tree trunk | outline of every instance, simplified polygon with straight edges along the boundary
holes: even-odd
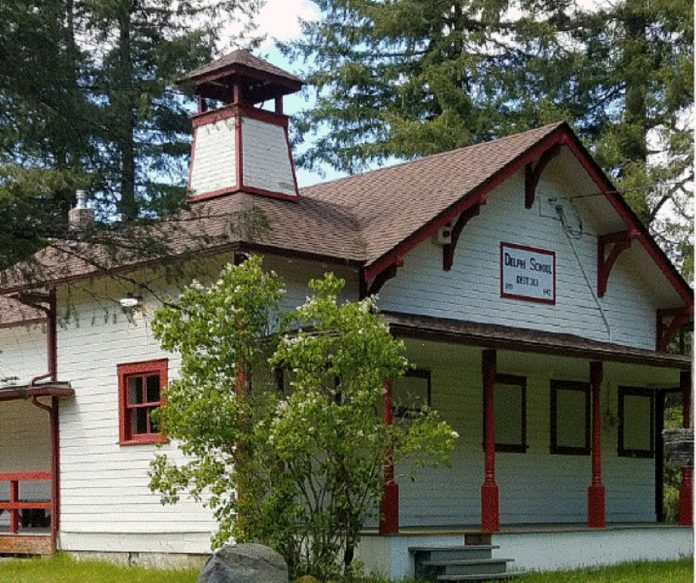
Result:
[[[116,118],[118,126],[115,130],[120,137],[119,142],[121,164],[120,171],[120,206],[121,218],[125,222],[134,220],[138,215],[138,207],[135,194],[135,175],[136,171],[135,154],[135,105],[136,99],[133,78],[133,69],[131,39],[131,19],[133,6],[130,0],[124,0],[119,15],[119,85],[116,89],[119,103]]]
[[[626,39],[625,37],[624,68],[626,75],[625,119],[629,127],[629,134],[623,146],[623,154],[625,160],[645,163],[647,159],[647,140],[648,124],[646,106],[646,99],[649,56],[646,35],[647,22],[643,12],[642,0],[629,0],[626,5],[625,22]]]

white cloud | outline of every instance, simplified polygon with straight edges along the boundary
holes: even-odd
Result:
[[[314,20],[318,18],[319,14],[315,6],[307,0],[268,0],[255,18],[259,33],[267,35],[262,48],[268,48],[277,40],[283,41],[298,37],[301,33],[299,20]]]

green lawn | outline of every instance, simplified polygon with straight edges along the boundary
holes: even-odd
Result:
[[[37,558],[0,561],[0,583],[195,583],[199,571],[189,570],[157,570],[138,567],[125,567],[98,561],[75,561],[64,555],[57,555],[56,557],[45,559]]]
[[[693,564],[691,558],[678,561],[660,562],[645,562],[629,563],[611,567],[552,573],[535,573],[519,580],[524,583],[693,583]]]
[[[0,560],[0,583],[195,583],[199,571],[155,570],[138,567],[123,567],[96,561],[75,561],[61,555],[47,559]],[[533,574],[520,579],[520,583],[691,583],[693,579],[693,565],[690,559],[680,561],[631,563],[609,568],[541,574]],[[361,583],[370,583],[369,579]]]

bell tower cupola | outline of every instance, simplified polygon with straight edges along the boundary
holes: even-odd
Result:
[[[182,80],[193,84],[195,93],[198,97],[198,112],[192,117],[193,139],[187,188],[190,202],[241,192],[297,201],[299,195],[288,135],[288,118],[283,112],[283,96],[299,91],[303,84],[298,78],[245,51],[237,50],[197,69],[185,76]],[[273,102],[273,111],[261,108],[264,102]]]

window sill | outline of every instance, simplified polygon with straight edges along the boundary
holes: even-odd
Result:
[[[139,436],[128,440],[124,440],[117,442],[121,446],[132,446],[152,444],[165,444],[170,442],[169,437],[162,435],[154,435],[150,436]]]

